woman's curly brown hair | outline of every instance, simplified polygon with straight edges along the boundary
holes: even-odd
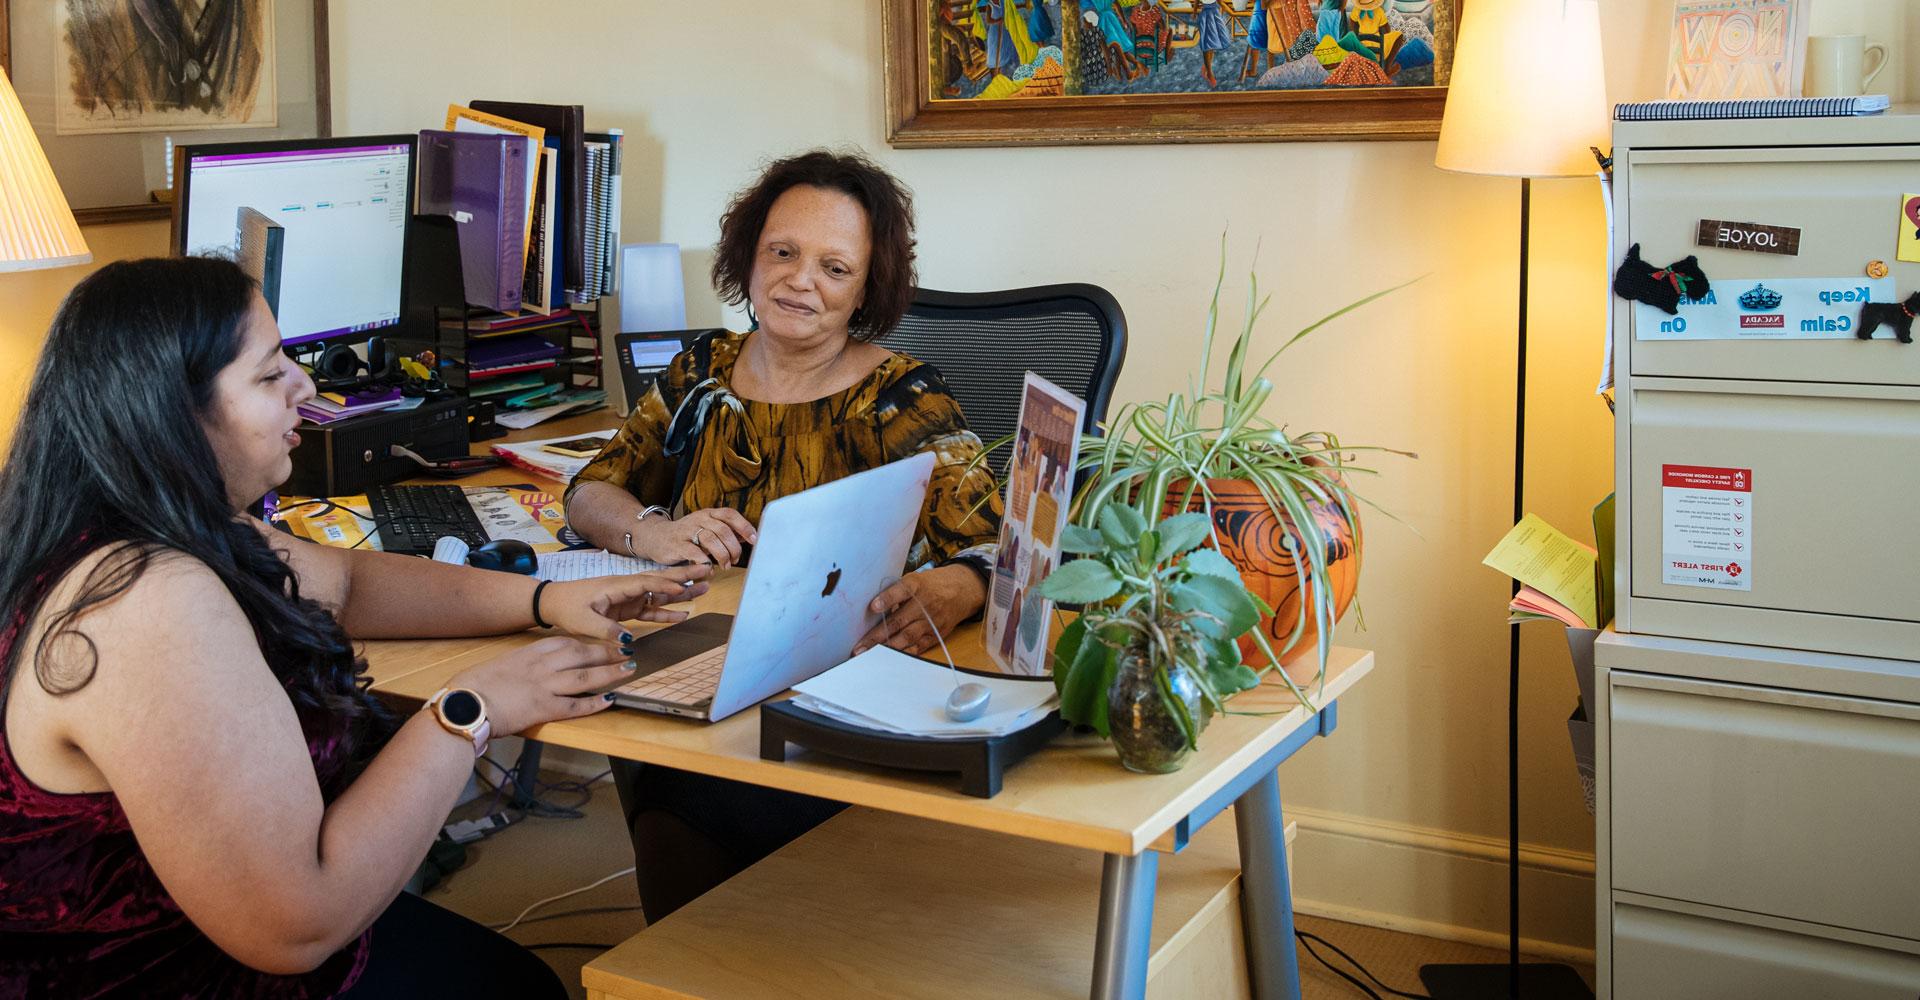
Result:
[[[867,216],[871,250],[863,303],[850,317],[850,336],[867,343],[887,334],[907,311],[917,286],[912,195],[898,180],[860,153],[818,149],[774,161],[753,185],[736,195],[720,221],[721,232],[711,273],[714,288],[728,304],[747,304],[758,242],[773,203],[789,189],[802,184],[845,193],[861,205]]]

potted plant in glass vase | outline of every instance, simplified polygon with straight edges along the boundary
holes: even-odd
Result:
[[[1067,626],[1056,645],[1055,681],[1060,691],[1063,718],[1091,726],[1114,743],[1122,763],[1131,770],[1153,773],[1175,770],[1185,762],[1210,717],[1231,695],[1259,683],[1256,673],[1244,664],[1236,640],[1257,624],[1261,609],[1242,584],[1238,569],[1216,550],[1203,547],[1212,531],[1205,513],[1182,513],[1150,525],[1144,512],[1118,501],[1102,509],[1097,530],[1070,524],[1063,533],[1062,550],[1082,556],[1055,569],[1038,589],[1041,595],[1057,602],[1084,605],[1081,615]]]
[[[1395,289],[1365,297],[1295,332],[1254,367],[1253,330],[1267,304],[1250,278],[1246,320],[1228,353],[1221,383],[1208,387],[1225,263],[1210,305],[1198,370],[1186,392],[1152,404],[1127,404],[1106,427],[1107,435],[1082,437],[1079,468],[1085,476],[1063,547],[1087,557],[1058,567],[1042,590],[1058,602],[1090,605],[1055,645],[1054,674],[1065,718],[1114,737],[1107,694],[1141,664],[1141,636],[1146,636],[1146,661],[1167,712],[1183,721],[1191,750],[1209,711],[1223,710],[1225,699],[1274,674],[1311,708],[1307,688],[1323,682],[1334,626],[1356,597],[1362,549],[1358,504],[1348,480],[1375,470],[1357,463],[1359,453],[1391,450],[1345,445],[1330,431],[1291,432],[1260,413],[1275,388],[1267,373],[1285,350],[1328,322]],[[1196,663],[1202,712],[1181,711],[1181,689],[1169,665]],[[1313,674],[1286,668],[1291,654],[1309,648],[1318,654]],[[1102,595],[1108,577],[1081,562],[1100,563],[1117,581],[1118,590]],[[1245,605],[1228,598],[1223,587],[1199,579],[1237,584]],[[1240,627],[1243,608],[1257,609],[1256,619]],[[1211,601],[1203,610],[1195,601],[1195,587]],[[1124,549],[1129,539],[1136,547],[1129,566]],[[1142,596],[1153,586],[1161,586],[1162,597]]]

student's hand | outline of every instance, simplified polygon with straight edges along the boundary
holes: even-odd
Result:
[[[631,662],[613,646],[558,636],[542,639],[460,672],[448,685],[473,690],[485,701],[492,736],[512,735],[545,722],[590,715],[611,705],[597,691],[614,685],[632,676]]]
[[[968,566],[956,564],[907,574],[876,597],[870,604],[870,610],[886,617],[856,644],[853,653],[857,655],[876,645],[884,644],[912,655],[918,655],[935,647],[939,641],[933,629],[936,625],[941,636],[949,634],[955,626],[978,613],[985,604],[986,590],[979,574]]]
[[[687,612],[666,609],[665,605],[689,601],[707,592],[711,569],[703,564],[669,568],[656,573],[604,577],[549,584],[540,596],[541,617],[556,627],[583,637],[629,645],[632,637],[622,623],[632,620],[671,624],[686,619]]]
[[[633,544],[636,555],[664,564],[697,563],[723,568],[740,564],[743,544],[757,543],[757,530],[740,512],[727,508],[710,508],[690,512],[679,518],[649,517],[639,522],[633,529]]]

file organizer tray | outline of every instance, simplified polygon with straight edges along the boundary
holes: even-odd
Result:
[[[785,762],[788,742],[818,752],[878,766],[959,773],[962,793],[989,799],[999,792],[1005,770],[1044,746],[1068,727],[1055,710],[1027,728],[996,737],[972,739],[930,739],[883,732],[850,725],[800,707],[790,701],[768,702],[759,707],[761,758],[768,761]],[[1051,678],[1035,678],[1050,683]]]

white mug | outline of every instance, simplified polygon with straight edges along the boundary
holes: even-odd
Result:
[[[1866,44],[1864,35],[1846,35],[1817,35],[1809,38],[1807,52],[1803,94],[1809,97],[1845,97],[1861,95],[1874,78],[1888,63],[1888,48],[1881,44]],[[1877,52],[1877,59],[1871,72],[1862,72],[1867,52]]]

